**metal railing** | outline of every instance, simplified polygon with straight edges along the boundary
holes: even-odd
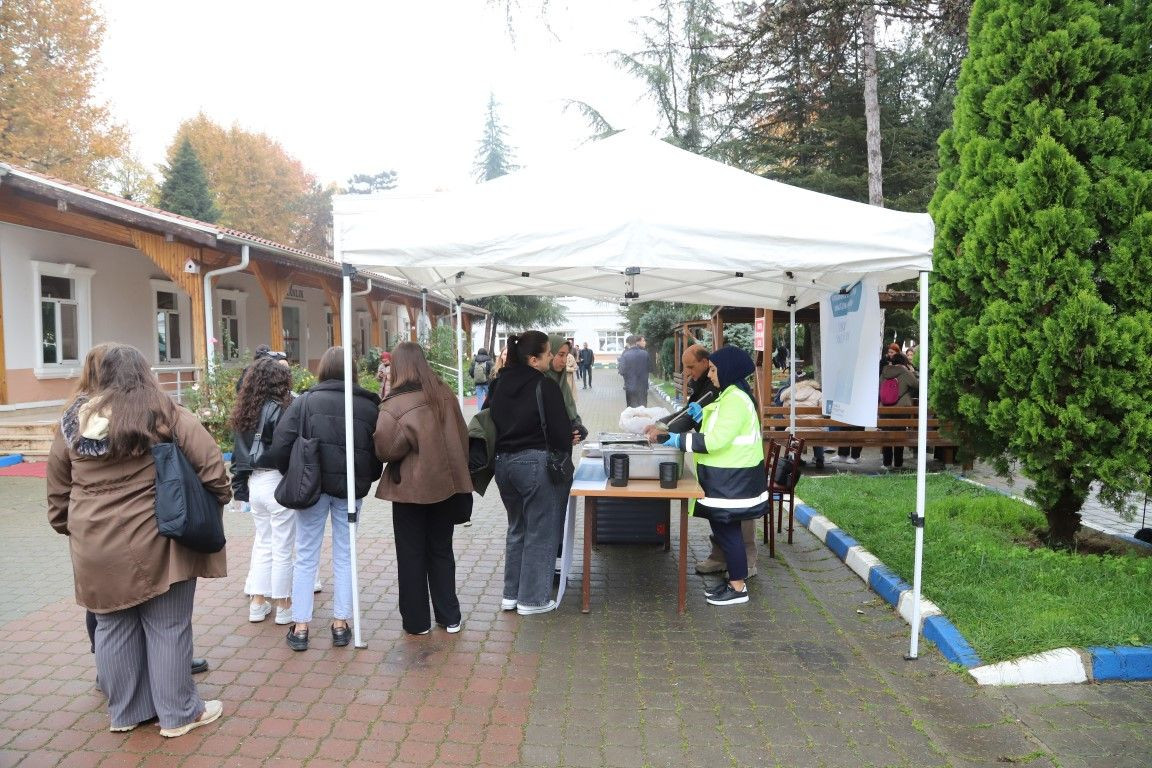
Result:
[[[152,372],[156,375],[162,389],[178,403],[183,405],[183,395],[186,388],[196,385],[199,381],[202,370],[199,366],[156,366],[151,368]]]

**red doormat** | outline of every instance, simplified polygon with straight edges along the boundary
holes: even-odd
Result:
[[[0,477],[31,477],[46,478],[46,462],[24,462],[10,466],[0,468]]]

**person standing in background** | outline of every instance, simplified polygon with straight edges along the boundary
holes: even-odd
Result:
[[[591,372],[594,361],[594,354],[585,341],[578,354],[578,363],[581,381],[584,388],[591,388]]]
[[[479,410],[488,396],[490,382],[493,375],[493,361],[485,348],[481,347],[477,351],[469,365],[468,374],[475,386],[476,405]]]
[[[649,380],[650,362],[646,349],[646,342],[642,336],[631,335],[626,338],[627,349],[620,355],[617,363],[619,375],[623,378],[627,407],[646,407],[647,401]]]

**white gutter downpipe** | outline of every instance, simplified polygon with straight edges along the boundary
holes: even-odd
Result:
[[[236,272],[246,269],[249,263],[250,253],[249,245],[245,244],[241,246],[241,260],[239,264],[220,268],[205,273],[203,291],[206,340],[207,370],[210,374],[214,367],[214,318],[211,280],[215,277],[224,274]]]

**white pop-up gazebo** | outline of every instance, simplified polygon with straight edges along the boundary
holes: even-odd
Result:
[[[869,276],[881,285],[920,276],[921,369],[913,628],[909,656],[917,657],[926,455],[927,381],[927,295],[934,227],[929,216],[888,210],[795,188],[689,153],[657,139],[623,132],[512,174],[464,190],[424,196],[346,195],[334,199],[334,257],[345,265],[343,313],[344,338],[350,338],[350,278],[356,267],[364,267],[461,300],[496,295],[578,296],[610,302],[659,300],[796,310]],[[351,379],[347,379],[346,420],[351,425]],[[355,640],[361,646],[357,596]],[[355,523],[350,527],[355,558]]]

